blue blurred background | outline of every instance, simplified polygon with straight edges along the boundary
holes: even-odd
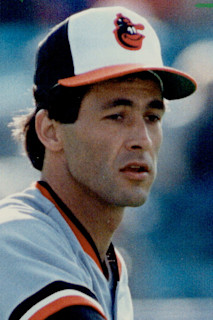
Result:
[[[22,155],[23,149],[12,140],[8,123],[15,116],[33,106],[31,90],[34,68],[34,57],[37,44],[50,29],[54,25],[71,14],[92,6],[123,5],[138,12],[148,18],[155,29],[161,41],[163,57],[165,64],[179,68],[189,73],[196,78],[198,85],[197,93],[189,98],[169,103],[169,108],[164,121],[164,140],[159,159],[158,177],[154,185],[149,199],[144,206],[134,209],[128,209],[124,221],[115,236],[115,242],[122,252],[128,265],[130,286],[140,320],[143,311],[146,319],[187,319],[182,316],[187,309],[190,314],[189,319],[212,319],[213,277],[213,182],[212,178],[213,140],[213,105],[213,8],[196,8],[197,1],[189,0],[154,0],[104,1],[87,0],[83,1],[59,0],[1,0],[0,5],[1,16],[0,23],[0,191],[0,198],[27,187],[32,181],[39,178],[39,173],[33,169],[27,159]],[[176,317],[172,314],[168,315],[168,306],[162,310],[151,303],[147,310],[141,301],[156,301],[170,299],[174,301],[196,301],[206,300],[207,314],[202,310],[200,318],[197,309],[192,316],[193,308],[187,308],[185,304],[174,304],[174,308],[181,305],[182,317]]]

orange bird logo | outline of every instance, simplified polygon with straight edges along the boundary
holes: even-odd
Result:
[[[121,14],[117,14],[117,18],[114,21],[116,28],[113,32],[114,32],[115,36],[116,39],[119,44],[120,45],[126,49],[133,50],[137,50],[141,49],[142,45],[142,41],[146,37],[137,31],[140,30],[144,30],[144,26],[141,24],[136,24],[132,23],[130,19],[126,17]]]

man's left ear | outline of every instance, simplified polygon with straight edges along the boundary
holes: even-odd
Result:
[[[35,121],[35,126],[38,137],[47,150],[48,149],[54,152],[58,152],[62,150],[63,146],[59,128],[60,124],[60,123],[52,119],[49,119],[47,110],[41,110],[37,113]]]

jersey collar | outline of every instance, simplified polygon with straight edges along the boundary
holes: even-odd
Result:
[[[75,235],[81,245],[83,249],[94,261],[103,274],[108,278],[108,271],[106,265],[101,260],[99,253],[95,244],[91,236],[85,228],[81,223],[64,203],[53,190],[47,182],[41,181],[36,182],[36,187],[42,194],[45,197],[54,204],[57,209],[65,220]],[[114,267],[113,266],[114,271],[113,271],[115,278],[119,281],[121,270],[121,263],[119,258],[116,254],[113,246],[111,242],[107,254],[107,258],[112,266],[112,262]]]

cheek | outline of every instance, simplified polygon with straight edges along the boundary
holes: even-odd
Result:
[[[69,163],[70,169],[76,170],[80,171],[80,170],[84,171],[84,175],[92,171],[93,169],[95,173],[102,165],[108,161],[107,156],[107,151],[109,151],[109,147],[108,143],[106,139],[102,139],[101,135],[97,133],[95,135],[92,131],[88,132],[83,131],[79,134],[74,134],[71,139],[67,139],[65,150],[66,148],[66,158]]]
[[[155,129],[153,133],[152,131],[152,138],[153,152],[157,157],[162,143],[163,141],[163,137],[162,128],[159,124],[159,127]]]

